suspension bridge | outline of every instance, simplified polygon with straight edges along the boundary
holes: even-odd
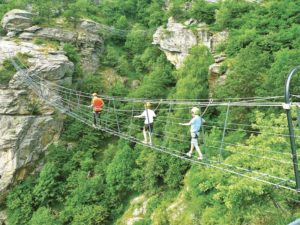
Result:
[[[108,133],[148,148],[194,164],[208,167],[270,185],[279,188],[299,192],[299,184],[297,180],[298,160],[295,149],[291,152],[289,127],[285,124],[266,125],[262,124],[254,124],[247,121],[243,123],[232,123],[230,117],[231,110],[236,108],[241,109],[247,108],[261,110],[275,109],[284,112],[283,103],[283,96],[279,96],[244,98],[232,98],[207,100],[203,99],[147,99],[100,95],[105,103],[101,116],[101,125],[97,125],[95,129]],[[81,92],[47,80],[32,72],[12,56],[11,61],[17,71],[20,78],[41,100],[65,114],[72,117],[88,126],[93,127],[92,111],[90,107],[91,93]],[[185,116],[193,106],[199,107],[204,114],[207,109],[224,108],[224,121],[207,121],[202,127],[202,139],[205,152],[203,161],[195,158],[187,158],[185,154],[190,144],[186,127],[179,127],[179,122],[187,122],[190,118]],[[157,107],[157,116],[154,123],[154,129],[152,133],[153,141],[151,145],[144,143],[139,136],[141,132],[141,126],[134,117],[144,110],[143,106],[146,101]],[[251,137],[273,137],[273,142],[263,149],[250,143],[245,142],[237,143],[227,138],[231,132],[239,132]],[[300,132],[296,131],[292,137],[296,140],[300,140]],[[289,103],[288,106],[296,106],[297,112],[300,118],[298,103]],[[244,156],[242,160],[235,160],[231,158],[235,155]],[[218,138],[212,138],[212,132],[219,133]],[[249,162],[252,160],[253,164],[243,164],[243,160]],[[298,98],[300,96],[292,96]]]

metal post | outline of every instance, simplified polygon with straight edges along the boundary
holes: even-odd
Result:
[[[227,108],[227,110],[224,124],[222,137],[221,144],[219,152],[219,163],[222,157],[223,147],[225,135],[226,131],[228,118],[229,112],[230,103],[228,103]]]
[[[296,184],[296,190],[299,191],[300,191],[300,182],[298,166],[297,154],[295,140],[294,131],[292,121],[291,111],[290,102],[290,95],[289,91],[291,79],[293,75],[299,68],[300,67],[294,67],[290,72],[286,81],[285,88],[285,102],[284,109],[286,110],[288,125],[289,129],[289,133],[291,148],[291,150],[293,162],[294,171]]]

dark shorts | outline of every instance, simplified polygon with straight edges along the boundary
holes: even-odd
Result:
[[[144,130],[151,132],[153,131],[153,123],[149,123],[151,124],[144,124]]]

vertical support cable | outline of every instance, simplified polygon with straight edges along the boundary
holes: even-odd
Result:
[[[121,133],[120,129],[118,116],[116,112],[115,101],[116,100],[112,99],[113,102],[114,112],[116,119],[117,124],[118,132]]]
[[[219,152],[219,163],[223,157],[223,148],[225,135],[227,127],[227,124],[229,112],[230,102],[229,102],[227,106],[227,108],[225,120],[224,124],[222,137],[221,144]]]
[[[80,93],[77,92],[76,94],[77,102],[77,110],[79,110],[80,106]]]
[[[133,123],[134,111],[134,103],[132,103],[131,113],[130,124],[129,128],[128,135],[131,136],[131,132]]]
[[[285,103],[283,106],[283,107],[286,111],[288,124],[289,129],[289,133],[291,148],[292,157],[294,170],[296,185],[296,190],[299,191],[300,191],[300,182],[298,166],[297,154],[296,147],[294,131],[292,121],[291,111],[290,102],[290,95],[289,90],[290,86],[290,82],[293,75],[299,68],[300,67],[294,67],[290,72],[286,81],[285,88]]]
[[[170,115],[172,108],[172,103],[169,103],[169,107],[167,117],[167,121],[165,127],[164,133],[166,137],[165,139],[166,145],[167,143],[168,138],[167,133],[167,129],[169,125],[170,121]]]
[[[68,108],[70,112],[71,110],[71,106],[72,108],[70,101],[71,103],[71,99],[72,93],[71,95],[72,91],[70,88],[69,95],[67,98],[68,104]]]
[[[107,123],[108,125],[108,117],[110,109],[110,102],[111,102],[109,97],[108,102],[107,109],[105,115],[105,128],[109,127],[108,126]]]
[[[206,152],[206,146],[205,135],[203,123],[203,119],[202,116],[203,116],[201,108],[201,103],[199,103],[199,109],[201,117],[201,133],[203,141],[204,147],[205,147],[204,149]],[[205,111],[204,112],[205,114]],[[203,152],[204,154],[204,151]]]

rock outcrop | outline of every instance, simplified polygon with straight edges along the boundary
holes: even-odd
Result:
[[[9,37],[18,36],[19,38],[27,41],[32,39],[37,38],[55,41],[59,42],[61,47],[66,43],[73,43],[79,50],[81,57],[81,65],[84,73],[92,73],[96,72],[99,67],[99,58],[103,51],[103,41],[102,37],[98,34],[98,30],[101,29],[101,25],[93,21],[89,20],[82,20],[79,25],[77,30],[72,31],[68,30],[58,27],[50,27],[42,28],[38,26],[33,26],[32,15],[31,13],[23,10],[16,10],[9,11],[3,18],[1,23],[5,31],[7,31],[7,36]]]
[[[34,38],[39,38],[57,41],[62,45],[65,43],[72,43],[77,46],[80,52],[81,58],[81,63],[84,73],[92,73],[96,72],[99,67],[99,58],[102,53],[103,45],[103,41],[101,37],[97,34],[89,33],[85,30],[80,29],[75,31],[71,31],[65,30],[61,28],[42,28],[38,29],[35,25],[34,27],[28,29],[20,34],[20,38],[26,40],[30,40]]]
[[[15,9],[6,13],[3,18],[1,22],[2,27],[8,32],[18,32],[22,31],[27,28],[32,26],[32,13],[28,12],[24,10]]]
[[[185,59],[188,55],[189,49],[196,45],[201,44],[206,46],[213,52],[214,52],[219,43],[223,42],[227,37],[228,35],[226,31],[221,32],[216,34],[210,32],[205,24],[200,24],[195,20],[191,19],[185,22],[184,24],[178,23],[171,17],[168,21],[166,28],[162,26],[158,28],[153,37],[153,44],[159,45],[160,49],[166,54],[167,58],[177,69],[181,67]]]
[[[13,74],[9,82],[0,84],[0,181],[0,204],[6,196],[7,189],[18,180],[22,179],[29,173],[33,171],[38,160],[44,152],[49,144],[58,139],[62,126],[62,120],[53,109],[40,100],[36,95],[22,80],[23,73],[18,72]],[[44,78],[53,82],[70,84],[74,66],[65,55],[60,52],[51,51],[51,54],[44,52],[41,46],[26,42],[20,42],[16,43],[12,41],[0,39],[0,66],[4,60],[17,54],[24,54],[27,58],[28,70]],[[57,96],[57,93],[52,93],[47,90],[43,90],[49,92],[47,96]]]
[[[147,211],[148,205],[150,199],[145,197],[144,195],[141,195],[131,200],[130,205],[130,206],[124,214],[118,221],[116,224],[120,224],[133,225],[138,221],[143,220]]]

